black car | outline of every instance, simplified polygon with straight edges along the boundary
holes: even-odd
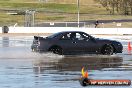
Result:
[[[95,54],[112,55],[114,53],[122,53],[123,47],[121,43],[117,41],[113,40],[103,39],[95,38],[88,34],[84,32],[76,31],[64,31],[66,32],[62,32],[56,33],[50,36],[44,38],[42,37],[34,36],[34,38],[33,43],[31,47],[32,51],[43,52],[52,52],[56,54],[62,55],[81,54]]]

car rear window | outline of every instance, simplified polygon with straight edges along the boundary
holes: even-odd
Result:
[[[53,34],[47,37],[48,38],[54,38],[60,34],[61,33],[56,33],[54,34]]]

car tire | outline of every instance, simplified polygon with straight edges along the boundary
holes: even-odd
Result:
[[[49,49],[49,51],[55,54],[62,55],[63,53],[63,51],[61,47],[53,47]]]
[[[107,44],[107,45],[104,46],[102,50],[102,54],[105,55],[113,55],[114,51],[114,49],[112,45]]]

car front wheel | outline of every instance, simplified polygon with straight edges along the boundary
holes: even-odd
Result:
[[[102,50],[102,54],[105,55],[113,55],[114,50],[113,46],[109,45],[105,45]]]

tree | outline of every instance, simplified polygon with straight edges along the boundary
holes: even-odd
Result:
[[[93,0],[99,3],[104,7],[105,7],[107,11],[110,11],[110,14],[114,14],[112,15],[116,14],[114,13],[127,15],[131,14],[132,16],[132,0]]]

